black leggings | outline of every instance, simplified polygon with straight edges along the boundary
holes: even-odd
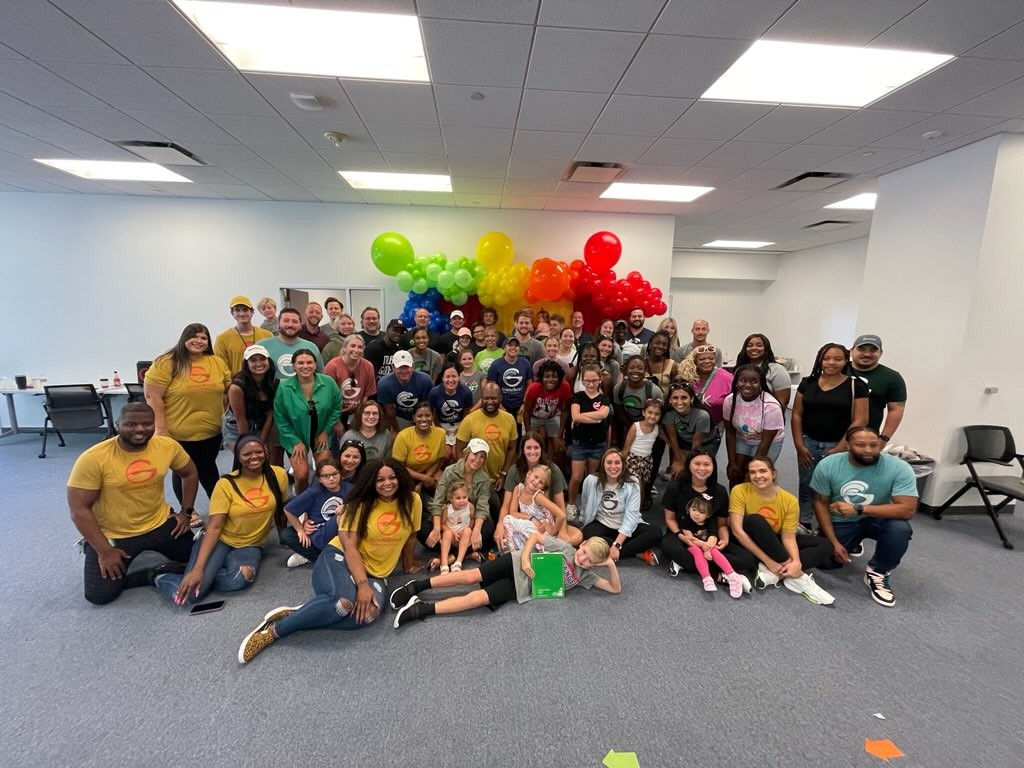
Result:
[[[512,559],[513,553],[506,553],[493,560],[482,563],[479,568],[481,578],[480,589],[486,592],[489,602],[489,608],[493,610],[506,602],[515,601],[517,597]],[[514,553],[517,556],[521,553]]]
[[[749,514],[744,516],[744,530],[761,550],[770,558],[780,563],[785,562],[790,556],[782,543],[780,535],[775,533],[766,519],[758,514]],[[824,537],[800,534],[796,534],[796,543],[798,548],[802,569],[806,571],[815,568],[819,568],[831,559],[833,548]],[[733,546],[732,542],[725,555],[730,558],[729,551]]]
[[[193,545],[193,537],[189,531],[175,539],[172,534],[177,522],[170,517],[163,525],[146,533],[128,538],[114,540],[114,546],[124,550],[130,557],[121,561],[125,575],[120,578],[112,579],[103,578],[100,573],[97,553],[90,544],[85,544],[84,587],[85,600],[98,606],[109,603],[119,596],[124,589],[149,585],[148,574],[140,570],[127,575],[127,570],[134,558],[145,551],[158,552],[174,562],[188,563]]]
[[[632,536],[626,539],[622,546],[620,554],[620,560],[634,556],[651,548],[657,544],[661,538],[661,531],[659,527],[641,521],[636,527]],[[584,540],[595,535],[611,543],[620,535],[618,530],[607,526],[595,520],[587,525],[582,529]]]
[[[177,441],[195,464],[199,475],[199,482],[209,498],[211,497],[215,486],[220,477],[220,473],[216,461],[222,445],[222,436],[220,432],[212,437],[197,441]],[[180,505],[182,499],[182,484],[179,476],[175,473],[172,477],[172,486],[175,495]]]

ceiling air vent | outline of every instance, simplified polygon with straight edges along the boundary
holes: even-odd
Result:
[[[621,163],[576,161],[572,164],[563,177],[564,181],[607,184],[612,182],[624,172],[625,168]]]
[[[813,192],[824,190],[852,178],[852,174],[833,172],[806,172],[790,179],[777,186],[776,189],[784,189],[788,191]]]
[[[823,220],[816,223],[803,227],[803,229],[818,231],[826,231],[838,229],[849,225],[855,222],[850,221],[833,220]]]
[[[136,141],[117,142],[119,146],[149,161],[163,166],[172,165],[180,165],[199,166],[206,165],[200,159],[184,148],[174,143],[166,142]]]

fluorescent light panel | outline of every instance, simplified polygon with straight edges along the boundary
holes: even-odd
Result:
[[[887,49],[758,40],[703,94],[702,99],[857,108],[871,103],[953,59],[952,55]]]
[[[181,176],[155,163],[123,161],[100,161],[73,159],[34,159],[38,162],[85,179],[96,180],[168,182],[182,182],[191,183],[190,179]]]
[[[347,171],[338,172],[353,189],[440,192],[452,192],[450,176],[445,175]]]
[[[774,242],[756,241],[724,240],[716,240],[705,244],[701,247],[716,248],[753,249],[761,248],[767,246],[775,244]]]
[[[371,13],[224,2],[205,2],[197,0],[171,0],[238,69],[244,71],[401,81],[428,82],[429,78],[418,17],[411,15]]]
[[[824,206],[824,208],[835,209],[862,210],[874,210],[876,203],[877,193],[863,193],[835,203]]]
[[[628,183],[618,182],[610,185],[599,197],[606,199],[621,199],[672,202],[691,202],[713,190],[713,187],[708,187],[677,185]]]

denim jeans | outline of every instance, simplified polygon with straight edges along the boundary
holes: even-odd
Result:
[[[799,511],[800,523],[807,527],[811,527],[815,518],[813,504],[816,494],[811,487],[811,480],[816,466],[826,455],[829,451],[837,445],[839,441],[820,441],[803,434],[803,442],[805,447],[811,454],[812,463],[810,467],[806,467],[801,464],[798,465],[799,483]]]
[[[198,592],[187,596],[185,604],[193,604],[203,599],[211,590],[221,592],[239,591],[251,585],[252,581],[246,579],[242,571],[242,567],[250,567],[254,572],[253,580],[261,562],[263,551],[261,547],[255,546],[235,548],[219,540],[205,565],[203,578]],[[174,599],[183,577],[177,574],[164,574],[157,577],[155,585],[159,590]],[[194,541],[190,559],[186,568],[186,573],[194,567],[203,538]]]
[[[282,529],[279,533],[279,539],[281,544],[289,548],[298,554],[311,561],[316,560],[320,554],[320,550],[313,546],[305,547],[300,543],[299,537],[295,530],[289,525]]]
[[[357,589],[348,569],[345,556],[341,551],[328,545],[314,564],[312,578],[313,598],[305,603],[296,611],[275,624],[276,635],[281,638],[298,631],[320,628],[350,630],[366,627],[376,619],[371,618],[362,624],[357,624],[353,613]],[[384,610],[385,601],[383,596],[386,586],[386,580],[366,574],[380,613]],[[338,603],[343,600],[350,604],[347,609]]]
[[[908,548],[913,533],[909,521],[898,519],[883,519],[866,516],[858,520],[842,521],[833,521],[833,528],[838,539],[848,550],[858,544],[865,538],[876,540],[875,550],[868,564],[874,570],[881,573],[887,573],[897,567]]]

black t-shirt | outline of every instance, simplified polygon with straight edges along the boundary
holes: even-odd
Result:
[[[838,442],[843,439],[852,422],[853,398],[868,398],[867,386],[859,379],[849,378],[831,390],[824,391],[820,389],[817,379],[806,377],[798,385],[798,391],[803,397],[803,409],[802,432],[813,439],[826,442]]]
[[[604,444],[607,440],[607,418],[599,423],[586,423],[574,422],[572,426],[572,438],[573,442],[591,445]],[[594,398],[588,397],[585,392],[578,392],[573,395],[572,403],[578,405],[581,413],[590,413],[604,406],[611,406],[604,392],[600,393]]]
[[[844,372],[848,375],[853,375],[867,385],[869,393],[869,414],[868,425],[876,429],[880,429],[883,421],[884,411],[889,403],[904,403],[907,399],[907,387],[902,375],[896,371],[881,364],[868,371],[857,370],[848,365]]]
[[[370,361],[373,366],[376,377],[378,381],[385,376],[393,372],[392,356],[401,348],[398,346],[392,346],[387,343],[386,338],[382,337],[366,346],[364,353],[364,358]]]
[[[664,509],[672,512],[680,528],[693,531],[693,523],[686,511],[686,507],[690,500],[699,494],[689,485],[677,480],[669,483],[664,492],[663,505]],[[717,529],[719,518],[723,522],[728,519],[729,495],[722,485],[716,484],[710,488],[708,493],[711,497],[711,515],[705,525],[710,526],[713,530]]]

